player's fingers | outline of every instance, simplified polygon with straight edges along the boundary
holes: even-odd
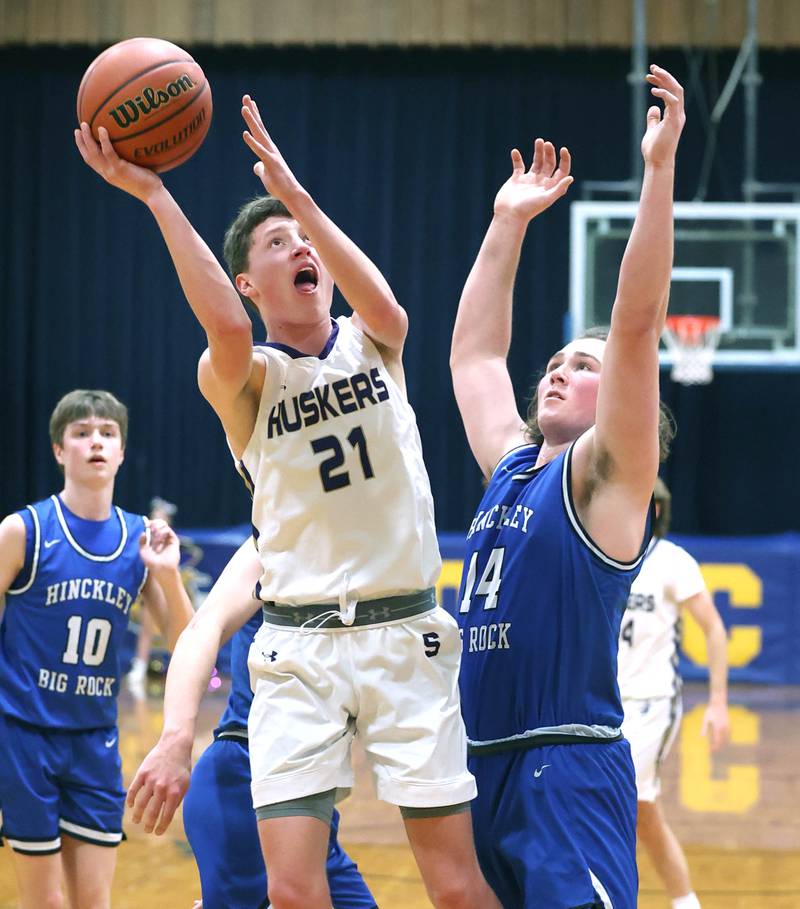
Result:
[[[575,179],[571,176],[565,176],[553,187],[550,189],[550,193],[554,201],[564,195]]]
[[[137,773],[128,790],[126,801],[127,806],[133,810],[132,820],[137,824],[141,816],[141,807],[144,797],[140,800],[139,798],[145,786],[145,779],[143,775]],[[137,809],[137,801],[139,801],[139,806]]]
[[[664,102],[668,109],[671,108],[673,109],[679,107],[681,102],[679,100],[673,93],[663,88],[653,87],[651,90],[651,94],[659,98]]]
[[[252,133],[248,131],[243,131],[243,139],[248,146],[259,158],[263,159],[268,157],[269,153],[267,149],[258,139],[254,137]]]
[[[160,818],[154,829],[155,834],[160,836],[164,834],[168,828],[171,822],[180,801],[180,796],[171,791],[166,797],[163,803]]]
[[[275,146],[262,122],[257,110],[250,107],[242,107],[242,115],[249,129],[258,139],[263,145],[271,151],[275,151]]]
[[[515,148],[511,150],[512,169],[513,175],[517,176],[522,174],[524,171],[524,162],[521,154],[518,149]]]
[[[89,164],[89,160],[84,139],[80,130],[76,128],[74,131],[74,135],[75,143],[81,156],[86,163]]]
[[[544,151],[544,141],[540,138],[536,138],[534,145],[534,151],[532,163],[530,170],[531,173],[538,173],[541,171]]]
[[[545,177],[551,177],[554,173],[556,166],[556,159],[555,148],[552,142],[546,141],[544,144],[543,149],[542,172]]]
[[[679,98],[683,98],[684,90],[680,82],[667,70],[654,64],[650,65],[650,72],[645,78],[652,84],[658,84],[667,88]]]
[[[102,165],[102,161],[99,148],[87,124],[82,123],[79,131],[76,131],[76,140],[79,150],[87,164],[96,169]]]
[[[263,123],[257,103],[255,99],[251,98],[251,107],[253,111],[259,122],[263,125]]]
[[[661,111],[656,105],[649,107],[647,113],[646,122],[648,130],[658,125],[661,121]]]
[[[159,816],[163,806],[163,799],[158,793],[157,788],[148,801],[141,815],[141,822],[143,830],[148,834],[153,832],[158,822]]]
[[[566,176],[570,174],[571,170],[571,155],[566,147],[562,147],[560,150],[559,159],[559,165],[555,175],[559,174]]]

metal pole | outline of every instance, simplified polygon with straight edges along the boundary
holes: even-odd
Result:
[[[745,73],[742,80],[744,88],[744,148],[742,193],[745,203],[752,203],[755,198],[756,181],[757,121],[758,89],[761,79],[758,69],[758,14],[759,0],[748,0],[747,40],[750,46]],[[758,300],[755,285],[755,240],[746,241],[743,251],[743,265],[742,286],[738,301],[741,307],[740,322],[743,326],[753,326]],[[747,222],[747,227],[752,227],[752,222]]]
[[[646,0],[633,0],[633,27],[631,61],[631,69],[628,79],[631,91],[631,173],[629,195],[630,199],[635,201],[639,196],[643,175],[644,166],[640,148],[647,110],[647,97],[646,92],[647,84],[644,80],[647,68]]]
[[[747,32],[751,45],[746,68],[742,81],[744,86],[744,142],[743,197],[746,202],[754,202],[755,194],[758,115],[758,90],[762,80],[758,70],[758,16],[759,0],[748,0],[748,17]]]

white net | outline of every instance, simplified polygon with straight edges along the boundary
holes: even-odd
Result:
[[[719,320],[699,317],[684,316],[668,318],[662,335],[667,348],[674,356],[671,374],[673,381],[689,386],[707,384],[713,380],[713,363],[715,351],[719,342],[720,332]]]

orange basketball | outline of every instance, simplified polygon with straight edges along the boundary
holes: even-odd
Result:
[[[167,171],[186,161],[200,146],[209,128],[212,114],[212,103],[210,87],[200,67],[187,52],[176,45],[160,39],[140,37],[119,42],[101,53],[89,66],[80,83],[77,100],[78,121],[88,123],[95,138],[99,138],[99,127],[106,127],[115,150],[123,159],[159,172]]]

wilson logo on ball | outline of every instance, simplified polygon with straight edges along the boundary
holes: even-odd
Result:
[[[185,73],[177,79],[169,83],[162,89],[144,88],[140,94],[131,99],[127,99],[117,106],[109,110],[109,114],[120,128],[124,129],[136,123],[140,119],[140,114],[147,115],[194,88],[195,84],[189,76]]]

